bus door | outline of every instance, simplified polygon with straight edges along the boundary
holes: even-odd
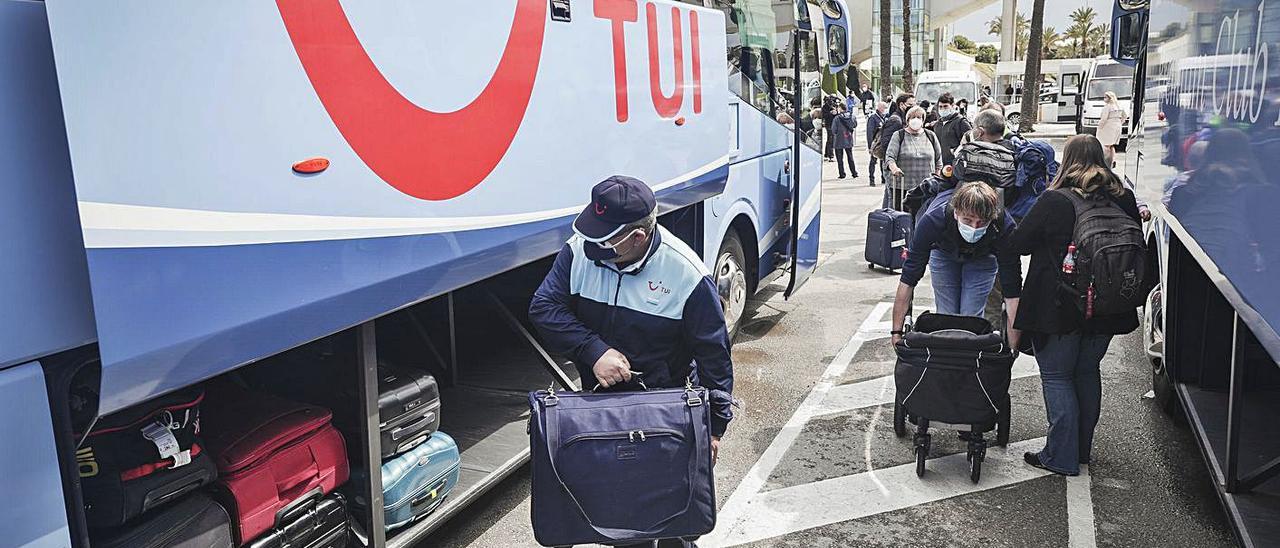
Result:
[[[805,141],[802,132],[796,131],[791,154],[791,210],[789,282],[783,297],[789,298],[806,282],[817,266],[820,224],[822,153]],[[795,0],[797,27],[792,38],[792,60],[797,98],[801,97],[801,91],[811,89],[807,84],[810,80],[818,84],[817,93],[820,97],[821,70],[816,48],[825,47],[829,73],[834,74],[846,69],[850,61],[849,34],[851,27],[848,8],[843,0],[823,0],[819,3],[822,20],[818,22],[815,14],[809,14],[809,3],[805,0]],[[794,118],[799,121],[808,104],[807,100],[793,100]],[[819,38],[825,38],[826,44],[818,44]]]

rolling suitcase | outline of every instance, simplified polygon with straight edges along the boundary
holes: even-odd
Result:
[[[224,384],[216,393],[212,388],[206,411],[205,429],[210,452],[214,455],[220,477],[218,484],[228,493],[228,510],[232,515],[239,544],[246,544],[282,522],[285,517],[315,496],[328,494],[347,480],[349,472],[345,443],[340,433],[331,423],[331,413],[327,409],[293,402],[264,393],[252,392]]]
[[[403,454],[384,463],[381,467],[386,530],[390,530],[410,523],[430,513],[440,506],[458,482],[461,462],[459,450],[454,440],[444,432],[435,432],[429,439]],[[362,508],[365,504],[363,497],[355,496],[354,506]]]
[[[438,429],[441,417],[439,389],[434,377],[426,372],[384,364],[378,365],[379,387],[379,396],[378,400],[381,442],[381,455],[384,460],[407,451],[425,440]],[[339,423],[340,427],[347,431],[356,431],[355,426]]]
[[[344,497],[338,493],[333,493],[328,496],[317,499],[313,498],[307,503],[299,506],[281,518],[281,523],[257,540],[249,544],[248,548],[346,548],[350,540],[350,520]]]
[[[702,387],[612,393],[530,392],[530,430],[532,482],[531,518],[536,541],[543,546],[631,543],[663,538],[692,537],[708,534],[716,524],[716,500],[712,473],[709,393]]]
[[[196,491],[125,526],[95,534],[92,542],[93,548],[232,548],[236,546],[233,540],[229,516],[226,510],[206,494]]]
[[[885,208],[874,210],[868,214],[868,223],[864,254],[869,267],[881,266],[891,271],[902,268],[906,258],[906,250],[912,234],[913,223],[912,216],[902,210],[903,205],[898,203],[896,208]]]
[[[205,395],[202,389],[195,387],[175,392],[105,417],[96,423],[76,453],[87,524],[94,528],[114,527],[209,483],[217,477],[216,469],[199,437],[201,408]]]

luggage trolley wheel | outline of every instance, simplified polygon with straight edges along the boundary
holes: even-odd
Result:
[[[913,444],[916,454],[916,472],[918,477],[922,477],[925,472],[925,464],[929,453],[931,442],[931,436],[928,432],[928,420],[924,418],[919,418],[916,431],[913,437]]]

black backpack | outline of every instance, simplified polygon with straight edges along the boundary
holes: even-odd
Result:
[[[956,155],[955,167],[957,175],[962,182],[982,181],[996,188],[1011,188],[1017,185],[1017,169],[1015,151],[1002,144],[976,140],[962,145]]]
[[[1075,222],[1072,239],[1076,248],[1073,273],[1062,275],[1061,288],[1065,297],[1081,311],[1086,319],[1096,316],[1130,312],[1144,303],[1143,289],[1145,280],[1147,253],[1141,226],[1113,201],[1104,195],[1083,195],[1071,188],[1058,191],[1070,198],[1075,210]]]
[[[888,145],[894,133],[895,133],[903,128],[903,120],[897,115],[893,115],[883,120],[882,124],[877,130],[870,146],[872,156],[883,161],[886,157]]]

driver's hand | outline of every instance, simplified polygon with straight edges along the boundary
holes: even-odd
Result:
[[[623,354],[611,348],[597,360],[593,368],[593,373],[601,388],[607,388],[630,380],[632,375],[629,362]]]

